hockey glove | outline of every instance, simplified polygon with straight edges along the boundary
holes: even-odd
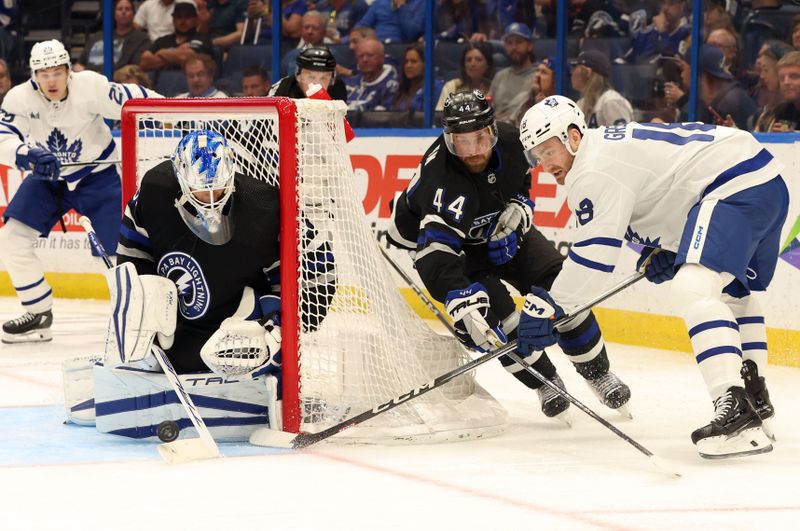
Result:
[[[644,274],[648,281],[658,284],[673,279],[677,271],[675,264],[677,254],[673,252],[658,248],[645,247],[642,251],[639,259],[636,265],[636,270],[641,271],[644,267]]]
[[[483,285],[479,283],[473,283],[468,288],[448,292],[445,302],[446,310],[453,320],[457,337],[468,348],[484,352],[497,347],[507,342],[507,337],[500,327],[498,319],[490,309],[489,297]]]
[[[490,231],[491,235],[488,242],[489,260],[493,265],[502,265],[510,261],[518,251],[520,239],[530,230],[532,224],[534,204],[528,197],[521,194],[515,194],[498,217],[495,224]]]
[[[253,373],[272,361],[281,349],[281,338],[280,327],[275,325],[270,321],[263,325],[256,321],[241,320],[235,317],[231,317],[224,320],[218,330],[209,338],[200,351],[201,357],[207,366],[215,373],[224,377],[239,377]]]
[[[45,149],[25,144],[23,144],[18,147],[16,154],[16,167],[21,170],[32,172],[31,177],[41,180],[50,181],[57,181],[60,174],[60,164],[56,156],[51,152]]]
[[[531,292],[526,296],[518,328],[518,351],[528,356],[532,351],[539,351],[556,343],[559,338],[559,334],[554,325],[555,321],[565,315],[563,310],[552,298],[546,290],[532,285]]]

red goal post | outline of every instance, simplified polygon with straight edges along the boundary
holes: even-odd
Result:
[[[127,205],[145,171],[170,156],[184,132],[203,128],[215,130],[226,136],[233,147],[241,172],[279,187],[281,200],[282,408],[283,430],[314,432],[373,407],[426,382],[469,359],[453,338],[435,334],[404,301],[380,254],[356,190],[342,125],[346,110],[344,103],[280,98],[231,98],[227,99],[140,99],[127,101],[122,110],[122,151],[123,199]],[[376,418],[367,425],[349,430],[336,438],[390,442],[454,440],[498,434],[505,424],[505,410],[474,381],[473,375],[468,375]]]

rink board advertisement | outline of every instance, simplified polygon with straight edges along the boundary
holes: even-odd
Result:
[[[784,174],[793,200],[782,236],[781,255],[775,277],[767,294],[760,294],[769,327],[770,360],[775,363],[800,366],[800,305],[800,199],[800,153],[797,148],[800,135],[770,134],[757,137],[788,167]],[[359,131],[355,140],[348,145],[357,189],[369,221],[378,237],[382,238],[389,222],[391,201],[407,186],[428,146],[436,138],[425,131],[370,130]],[[672,316],[669,300],[668,284],[659,286],[641,282],[605,302],[596,312],[609,341],[691,352],[683,321]],[[44,263],[56,297],[107,298],[102,262],[91,256],[87,240],[77,221],[77,214],[71,212],[64,216],[67,233],[57,224],[47,239],[39,239],[37,251]],[[558,187],[552,176],[533,171],[531,196],[536,202],[534,224],[566,255],[570,245],[572,216],[567,205],[563,187]],[[4,210],[22,181],[22,175],[18,170],[0,166],[0,214]],[[614,276],[614,283],[632,274],[638,252],[626,246]],[[6,272],[0,269],[0,294],[13,296],[14,292]],[[408,272],[412,272],[410,261],[405,252],[391,251]],[[427,311],[410,290],[404,290],[407,298],[421,313]]]

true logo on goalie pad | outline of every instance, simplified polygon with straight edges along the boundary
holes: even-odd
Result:
[[[198,319],[205,314],[210,304],[210,292],[202,269],[197,261],[191,256],[182,252],[172,252],[163,256],[158,264],[158,274],[171,280],[176,284],[180,301],[179,308],[181,314],[188,320]]]

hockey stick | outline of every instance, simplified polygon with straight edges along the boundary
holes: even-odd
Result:
[[[199,436],[197,439],[185,439],[159,444],[158,449],[159,453],[164,460],[172,465],[193,460],[220,457],[219,449],[191,397],[185,389],[166,354],[156,345],[150,350],[161,366],[162,370],[188,415]],[[92,227],[91,220],[85,216],[80,216],[79,222],[86,232],[91,245],[102,258],[106,266],[110,269],[114,267],[107,253]]]
[[[59,167],[73,167],[93,165],[112,164],[118,164],[123,161],[117,159],[115,160],[101,160],[89,161],[73,162],[61,163]]]
[[[511,351],[506,355],[541,382],[559,395],[564,398],[619,437],[649,458],[654,465],[663,471],[680,477],[680,475],[665,465],[663,460],[632,438],[601,417],[594,411],[564,389],[554,384],[524,360],[515,352]],[[416,284],[413,280],[389,254],[383,247],[379,245],[380,250],[386,260],[405,282],[410,287],[453,337],[456,337],[455,329],[433,302]],[[599,297],[604,299],[624,289],[644,277],[644,273],[638,272]],[[573,311],[572,316],[581,312]],[[593,301],[592,306],[597,303]]]
[[[515,340],[498,349],[487,353],[465,364],[435,378],[409,391],[371,409],[317,433],[302,433],[296,434],[265,428],[258,429],[250,436],[250,443],[256,445],[283,448],[301,449],[326,439],[344,430],[365,422],[408,401],[439,387],[489,361],[496,358],[513,352],[517,345]],[[637,281],[639,277],[632,277],[617,286],[575,309],[570,313],[556,320],[556,325],[565,322],[618,292]]]

